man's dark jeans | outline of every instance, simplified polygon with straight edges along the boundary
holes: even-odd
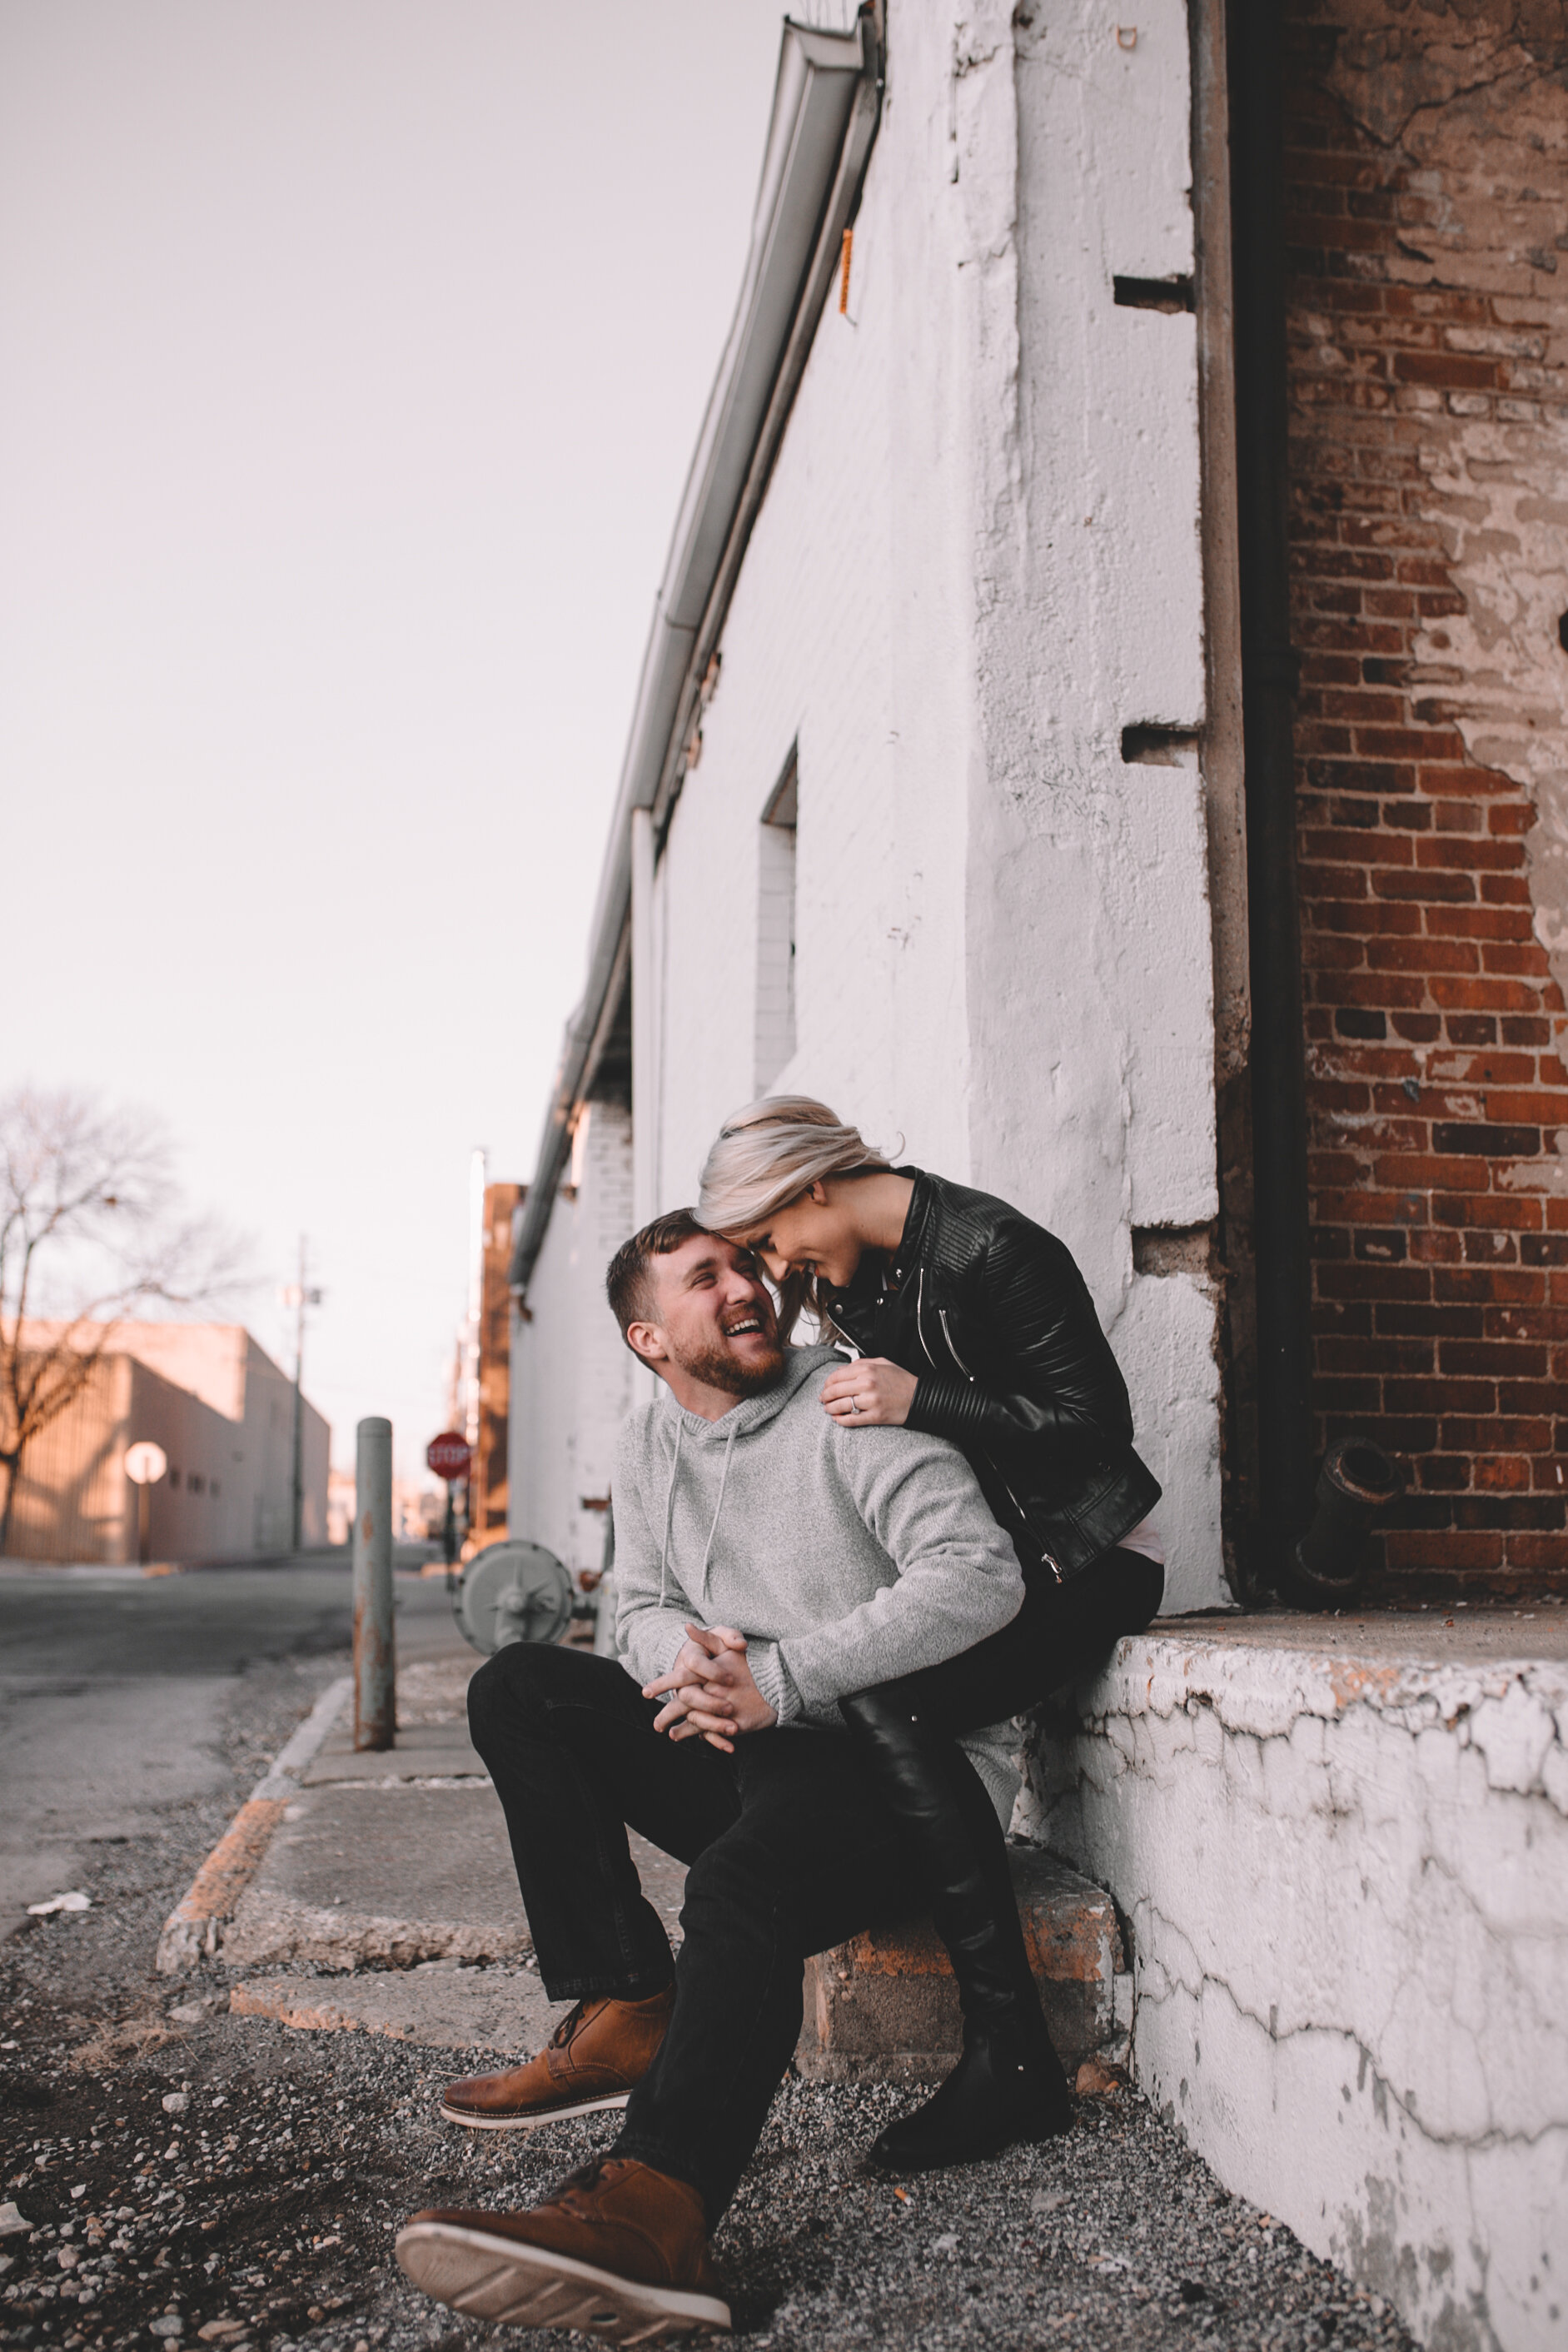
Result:
[[[649,1996],[675,1978],[677,2004],[658,2059],[630,2103],[617,2150],[698,2187],[716,2222],[750,2156],[800,2032],[803,1959],[920,1902],[898,1832],[844,1733],[799,1727],[741,1737],[731,1759],[695,1738],[674,1743],[652,1729],[656,1712],[617,1660],[517,1643],[494,1654],[468,1686],[471,1734],[500,1795],[543,1982],[552,2000]],[[1162,1570],[1140,1556],[1116,1550],[1095,1572],[1061,1586],[1037,1577],[1014,1623],[987,1643],[899,1685],[949,1732],[975,1728],[1030,1705],[1107,1653],[1117,1635],[1146,1624],[1160,1601]],[[680,1960],[674,1968],[664,1926],[643,1896],[624,1834],[627,1826],[688,1865]]]
[[[493,1655],[469,1684],[469,1726],[502,1801],[543,1983],[551,1999],[645,1998],[674,1979],[677,1997],[670,2026],[652,2070],[632,2097],[615,2151],[697,2187],[715,2225],[755,2147],[801,2029],[803,1960],[916,1899],[895,1829],[841,1732],[795,1727],[741,1737],[732,1759],[695,1738],[675,1742],[652,1729],[656,1713],[619,1662],[564,1649],[514,1643]],[[674,1966],[660,1917],[643,1897],[624,1835],[627,1826],[689,1866],[682,1917],[685,1942]]]

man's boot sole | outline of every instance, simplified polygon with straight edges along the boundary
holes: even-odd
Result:
[[[728,2305],[715,2296],[635,2282],[544,2248],[448,2222],[412,2222],[394,2242],[398,2262],[415,2287],[467,2316],[519,2326],[578,2329],[612,2343],[638,2345],[679,2338],[701,2331],[728,2331],[732,2324]]]
[[[536,2129],[552,2123],[602,2111],[625,2108],[630,2101],[630,2090],[544,2109],[486,2114],[464,2110],[443,2102],[439,2111],[441,2118],[472,2128],[487,2130]]]

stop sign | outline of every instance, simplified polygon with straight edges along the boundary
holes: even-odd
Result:
[[[427,1447],[426,1456],[427,1465],[434,1474],[449,1483],[466,1476],[471,1462],[471,1449],[464,1437],[458,1433],[445,1432],[434,1438]]]

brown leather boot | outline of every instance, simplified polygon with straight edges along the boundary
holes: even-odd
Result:
[[[702,2200],[696,2189],[634,2161],[608,2157],[574,2172],[542,2204],[523,2212],[493,2214],[460,2210],[433,2210],[414,2215],[396,2238],[396,2258],[414,2285],[466,2315],[517,2326],[579,2328],[608,2341],[643,2343],[731,2326],[730,2311],[709,2256]]]
[[[580,2002],[562,2023],[545,2050],[522,2065],[491,2075],[462,2079],[446,2086],[440,2111],[443,2118],[475,2128],[531,2129],[559,2119],[626,2105],[631,2092],[644,2077],[662,2042],[674,2006],[674,1991],[673,1985],[639,2002],[601,1998]]]

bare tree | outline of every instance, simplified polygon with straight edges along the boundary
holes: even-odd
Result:
[[[0,1097],[0,1554],[6,1552],[20,1469],[27,1447],[86,1389],[121,1321],[152,1304],[172,1311],[213,1303],[243,1281],[240,1244],[211,1220],[192,1218],[182,1205],[167,1141],[154,1122],[133,1110],[107,1108],[89,1094],[22,1088]]]

